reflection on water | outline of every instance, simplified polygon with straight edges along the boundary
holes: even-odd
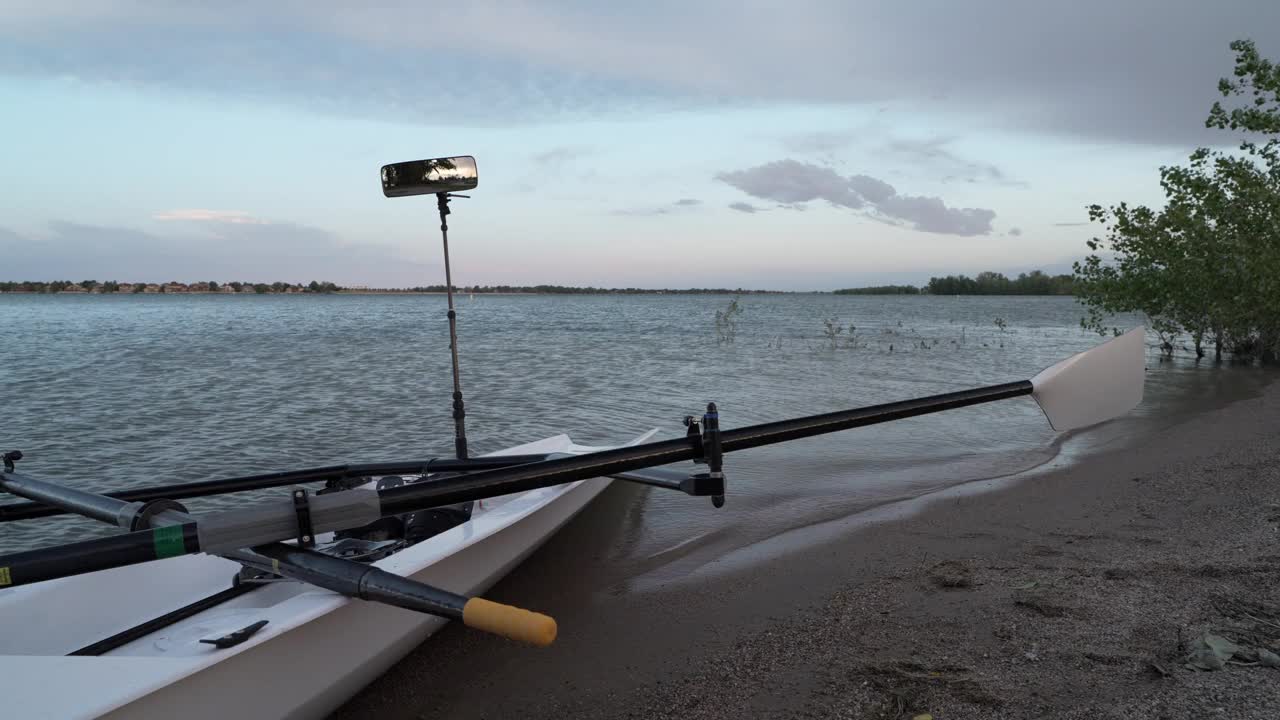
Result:
[[[0,295],[0,383],[6,404],[1,446],[25,451],[24,471],[86,488],[115,489],[326,464],[451,454],[450,388],[443,296],[36,296]],[[1078,327],[1079,311],[1070,298],[964,298],[820,296],[744,296],[736,343],[717,345],[713,317],[730,299],[722,296],[483,296],[460,307],[460,349],[471,446],[478,453],[563,432],[586,444],[616,443],[655,426],[680,434],[679,418],[717,401],[725,428],[1019,379],[1101,340]],[[715,511],[708,500],[652,490],[625,493],[608,514],[617,525],[602,537],[617,573],[652,577],[687,573],[714,558],[785,532],[968,480],[1008,475],[1173,423],[1186,414],[1253,394],[1271,374],[1244,368],[1197,367],[1184,360],[1162,364],[1151,354],[1145,403],[1133,415],[1066,439],[1054,435],[1030,398],[980,406],[730,455],[728,507]],[[9,550],[107,532],[80,520],[62,518],[0,525],[0,549]],[[831,349],[822,334],[824,317],[855,325],[856,346]],[[254,494],[190,501],[196,512],[229,507]]]

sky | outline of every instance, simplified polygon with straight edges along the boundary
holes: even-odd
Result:
[[[1097,229],[1087,224],[1087,204],[1159,203],[1158,167],[1181,162],[1200,144],[1233,145],[1238,138],[1203,126],[1220,78],[1232,72],[1231,40],[1251,37],[1265,57],[1280,58],[1280,4],[1271,0],[1134,0],[913,2],[700,0],[422,3],[242,2],[0,1],[0,280],[278,281],[397,287],[443,283],[434,197],[384,198],[377,173],[382,164],[451,155],[475,155],[480,185],[450,215],[450,252],[456,284],[538,284],[810,290],[927,280],[929,276],[990,270],[1068,272]]]

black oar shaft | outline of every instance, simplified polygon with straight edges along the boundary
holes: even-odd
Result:
[[[434,506],[458,503],[551,486],[567,482],[617,474],[696,458],[697,452],[687,437],[620,448],[504,469],[499,469],[379,491],[383,515],[400,514]],[[758,425],[722,432],[720,442],[724,453],[1015,397],[1032,393],[1031,381],[1016,382]]]
[[[281,543],[253,547],[253,552],[270,561],[255,566],[272,572],[276,562],[288,568],[288,576],[341,594],[464,622],[468,626],[515,640],[539,646],[549,645],[555,638],[557,631],[556,623],[551,617],[519,608],[489,601],[478,597],[468,597],[404,577],[370,565],[366,565]],[[247,564],[256,564],[250,559],[240,559]]]
[[[470,501],[553,486],[559,484],[692,459],[696,454],[687,438],[675,439],[556,459],[528,465],[482,472],[378,491],[383,516],[412,512],[421,509]]]
[[[143,502],[160,499],[176,500],[287,486],[302,483],[357,477],[491,469],[541,461],[548,456],[541,454],[476,457],[465,460],[438,459],[339,465],[308,469],[151,487],[105,493],[103,495],[119,500]],[[36,502],[20,502],[0,505],[0,522],[14,521],[59,515],[68,512],[60,508]]]
[[[468,598],[382,570],[374,566],[350,561],[283,543],[273,543],[252,548],[262,562],[254,562],[250,556],[237,557],[238,561],[268,572],[279,572],[279,568],[270,561],[275,561],[288,568],[288,577],[342,594],[453,619],[462,619],[463,610]]]
[[[735,451],[922,415],[1031,394],[1033,390],[1030,380],[1008,383],[818,415],[768,423],[722,432],[720,441],[724,452]]]
[[[181,525],[173,525],[103,538],[0,556],[0,588],[21,585],[199,552],[200,550],[195,522]]]

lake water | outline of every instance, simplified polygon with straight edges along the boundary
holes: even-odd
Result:
[[[78,296],[0,295],[0,388],[4,410],[0,446],[24,450],[23,472],[84,488],[108,490],[320,465],[452,455],[450,376],[445,297],[396,295],[274,296]],[[744,296],[735,342],[718,342],[713,318],[730,296],[483,296],[459,298],[459,346],[473,455],[563,432],[586,444],[614,444],[656,426],[668,437],[684,432],[679,419],[717,401],[725,428],[1027,378],[1049,364],[1101,341],[1079,327],[1080,310],[1071,298],[784,296]],[[1164,427],[1197,410],[1249,395],[1271,375],[1243,368],[1198,367],[1185,359],[1162,363],[1150,353],[1146,401],[1132,416],[1065,439],[1053,433],[1030,398],[1002,402],[738,453],[726,458],[730,487],[727,507],[715,511],[708,500],[648,489],[629,495],[606,551],[633,576],[663,577],[685,573],[719,557],[794,529],[963,482],[1018,473]],[[110,532],[84,520],[60,518],[0,525],[0,550],[13,550]],[[188,501],[196,512],[224,508],[254,494]],[[825,318],[837,318],[845,329],[834,349],[822,333]],[[848,325],[858,328],[850,347]]]

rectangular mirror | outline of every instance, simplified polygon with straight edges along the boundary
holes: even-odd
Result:
[[[470,190],[478,186],[478,173],[474,156],[460,156],[405,162],[385,165],[380,169],[383,190],[385,197],[396,197]]]

